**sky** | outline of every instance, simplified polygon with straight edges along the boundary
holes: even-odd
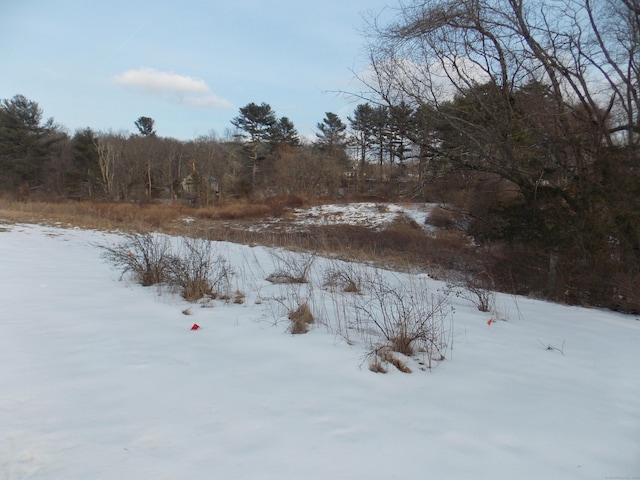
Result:
[[[45,118],[52,117],[71,134],[78,129],[89,127],[96,131],[136,132],[135,120],[142,116],[153,117],[158,136],[188,140],[207,135],[226,136],[232,129],[231,120],[239,114],[239,108],[253,102],[270,104],[278,117],[288,116],[303,137],[313,137],[326,112],[336,113],[346,123],[359,101],[356,97],[337,93],[361,91],[363,87],[354,74],[366,70],[364,18],[378,14],[389,15],[396,0],[181,0],[99,1],[83,0],[0,0],[0,99],[9,99],[18,93],[38,103]]]

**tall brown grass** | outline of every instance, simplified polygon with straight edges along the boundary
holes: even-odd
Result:
[[[355,225],[291,226],[286,212],[305,205],[305,199],[294,196],[277,196],[251,203],[246,201],[228,202],[217,206],[195,207],[183,204],[149,204],[72,201],[49,202],[37,201],[22,202],[0,197],[0,220],[12,223],[38,223],[68,227],[77,227],[109,231],[114,230],[143,233],[153,231],[176,235],[199,236],[209,239],[254,245],[276,246],[331,255],[338,258],[381,264],[402,269],[420,266],[434,271],[464,265],[474,259],[474,249],[462,232],[456,229],[441,230],[434,234],[427,232],[414,222],[405,219],[395,222],[381,230]],[[274,217],[279,218],[276,227],[268,227]]]

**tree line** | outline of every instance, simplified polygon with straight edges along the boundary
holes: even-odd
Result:
[[[318,125],[314,141],[303,141],[289,117],[279,117],[269,104],[252,102],[241,108],[231,124],[235,129],[234,134],[222,139],[212,135],[184,141],[158,136],[154,119],[143,115],[134,121],[137,132],[98,132],[88,127],[69,134],[51,118],[45,119],[37,102],[18,94],[0,102],[0,190],[25,198],[36,193],[80,199],[129,200],[178,199],[187,196],[193,201],[208,203],[221,196],[263,196],[284,193],[299,193],[336,199],[347,192],[375,194],[363,179],[373,180],[381,177],[383,169],[368,168],[371,159],[378,158],[388,162],[390,168],[398,162],[404,166],[408,157],[408,139],[402,136],[406,126],[391,124],[395,118],[386,113],[397,111],[382,106],[358,105],[347,125],[336,113],[328,112]],[[192,183],[196,177],[196,190],[185,191],[183,183],[187,176]],[[210,190],[215,183],[215,196]]]

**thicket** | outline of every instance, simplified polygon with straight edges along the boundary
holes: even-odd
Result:
[[[474,180],[466,212],[470,218],[467,230],[487,252],[483,269],[499,288],[540,295],[568,302],[601,305],[636,312],[640,307],[636,285],[640,284],[640,154],[640,97],[636,91],[640,74],[640,8],[637,2],[622,0],[571,0],[528,2],[517,1],[437,0],[402,4],[396,17],[386,24],[372,22],[368,50],[374,78],[365,78],[379,102],[395,105],[410,104],[420,113],[423,127],[415,136],[424,161],[435,175],[448,171],[463,172]]]
[[[163,285],[179,292],[186,300],[194,302],[205,297],[216,298],[220,297],[231,298],[231,281],[235,273],[233,269],[222,255],[215,253],[213,243],[208,240],[200,238],[182,237],[174,239],[161,234],[147,233],[129,233],[124,235],[124,241],[111,245],[100,245],[103,259],[109,264],[120,271],[122,277],[129,275],[142,286]]]

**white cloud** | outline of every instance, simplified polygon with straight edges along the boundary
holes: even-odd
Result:
[[[128,70],[114,77],[114,83],[146,93],[162,95],[177,103],[200,108],[230,108],[234,106],[228,101],[211,93],[209,86],[202,80],[170,72],[165,72],[143,67],[135,70]]]
[[[212,94],[207,95],[187,97],[183,98],[180,103],[191,106],[196,107],[228,108],[233,108],[233,104],[225,99]]]
[[[201,80],[173,73],[157,71],[149,68],[141,68],[136,70],[129,70],[115,77],[115,82],[121,85],[134,88],[153,93],[178,92],[209,93],[209,89],[205,82]]]

